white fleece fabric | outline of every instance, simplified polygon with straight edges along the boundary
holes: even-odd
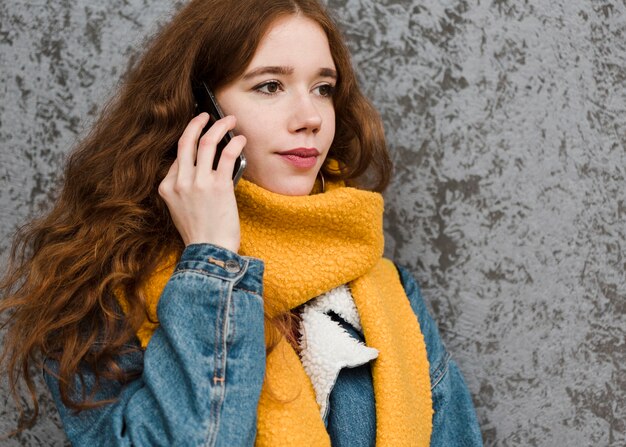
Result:
[[[300,356],[303,366],[313,385],[322,418],[327,417],[329,397],[341,369],[345,367],[354,367],[362,365],[378,357],[378,350],[369,347],[353,337],[337,322],[332,320],[328,313],[332,311],[355,328],[360,331],[361,325],[358,313],[348,286],[343,285],[313,299],[304,305],[301,313],[300,334]]]

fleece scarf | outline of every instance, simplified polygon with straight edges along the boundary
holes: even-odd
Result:
[[[270,317],[289,311],[342,284],[348,284],[358,311],[367,345],[378,350],[379,356],[371,363],[376,410],[376,446],[429,446],[432,427],[432,408],[428,361],[423,337],[394,265],[382,256],[384,239],[382,226],[383,200],[380,194],[348,187],[338,183],[327,183],[325,192],[307,196],[286,196],[273,193],[242,179],[236,189],[241,226],[240,254],[262,259],[265,263],[264,292],[267,313]],[[266,356],[266,375],[259,401],[256,446],[330,446],[330,440],[321,416],[314,389],[297,354],[284,337]],[[149,279],[144,290],[150,319],[157,321],[156,310],[159,297],[172,271],[172,257],[168,257]],[[146,346],[156,325],[147,321],[138,332],[142,345]],[[273,327],[266,323],[266,331]]]

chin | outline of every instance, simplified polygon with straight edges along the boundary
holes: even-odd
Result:
[[[305,196],[310,194],[313,188],[315,180],[310,181],[310,180],[299,179],[299,180],[291,182],[285,182],[276,184],[275,186],[270,188],[270,190],[276,193],[284,195],[293,196]]]
[[[315,184],[315,177],[311,178],[293,178],[267,182],[257,181],[254,179],[249,179],[249,180],[265,189],[274,193],[290,196],[305,196],[310,194]]]

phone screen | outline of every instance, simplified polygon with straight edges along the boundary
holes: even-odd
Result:
[[[199,112],[206,112],[210,115],[208,123],[204,128],[201,134],[202,135],[218,120],[224,116],[212,92],[203,81],[200,87],[195,91],[196,99],[199,108]],[[225,147],[234,136],[232,132],[228,131],[220,141],[217,146],[212,168],[216,170],[222,153]],[[246,163],[245,157],[241,154],[236,161],[232,177],[235,184],[237,183],[243,173]]]

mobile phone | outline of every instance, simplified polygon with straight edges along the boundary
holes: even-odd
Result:
[[[194,93],[198,108],[198,113],[207,112],[210,116],[207,125],[202,129],[201,136],[204,135],[213,124],[224,116],[213,93],[206,84],[205,82],[201,82],[195,90],[194,88]],[[217,145],[216,151],[213,163],[212,169],[216,170],[222,153],[225,147],[234,136],[232,132],[228,131]],[[235,162],[232,178],[235,186],[241,177],[246,166],[246,160],[243,154],[241,154]]]

